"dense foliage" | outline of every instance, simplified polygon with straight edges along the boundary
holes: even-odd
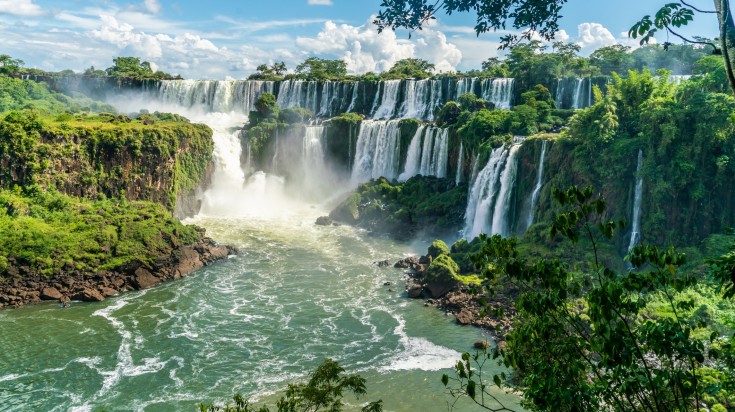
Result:
[[[107,199],[89,200],[67,196],[54,190],[47,190],[36,185],[29,185],[22,189],[16,186],[13,190],[0,189],[0,269],[0,281],[19,276],[59,276],[74,273],[89,275],[112,270],[134,261],[150,264],[161,255],[168,255],[177,245],[195,243],[202,235],[197,227],[183,225],[174,220],[171,214],[161,205],[149,202],[128,202],[123,199]]]
[[[337,220],[353,223],[380,233],[388,233],[399,238],[412,238],[420,231],[436,236],[440,236],[452,233],[462,223],[466,205],[467,185],[456,186],[454,181],[432,177],[416,176],[402,183],[392,183],[383,177],[361,185],[345,202],[332,212],[331,216]]]
[[[44,117],[33,111],[12,111],[3,116],[0,123],[0,187],[11,188],[16,185],[26,187],[38,184],[46,188],[55,188],[67,194],[95,199],[99,194],[110,198],[122,196],[130,200],[146,200],[159,202],[173,210],[177,196],[193,189],[204,176],[213,148],[210,129],[206,126],[191,124],[177,116],[159,114],[143,115],[135,120],[125,116],[108,114],[90,115],[83,113],[78,115],[62,114],[52,117]]]
[[[115,112],[112,106],[92,100],[82,95],[71,96],[51,91],[47,84],[17,79],[0,74],[0,113],[12,110],[33,109],[47,114],[66,112],[76,113],[84,111],[109,112]]]
[[[466,354],[456,368],[456,376],[451,379],[452,394],[466,396],[484,405],[487,394],[488,410],[506,410],[490,406],[493,399],[482,379],[482,371],[472,367],[491,357],[503,356],[501,362],[514,369],[514,380],[523,391],[528,409],[543,411],[597,411],[601,410],[696,411],[706,407],[714,410],[732,407],[731,346],[714,327],[712,318],[703,314],[709,309],[693,298],[690,292],[702,280],[680,269],[686,258],[671,248],[662,250],[648,244],[635,247],[629,258],[634,270],[620,273],[602,265],[596,247],[598,240],[610,237],[622,223],[600,219],[605,207],[605,199],[593,197],[593,190],[574,187],[553,193],[564,209],[551,224],[550,237],[560,235],[574,242],[586,237],[594,253],[589,271],[575,271],[566,263],[557,258],[530,260],[519,252],[516,239],[480,236],[481,250],[472,257],[475,267],[481,270],[485,288],[492,295],[499,291],[497,284],[510,284],[521,293],[514,303],[519,315],[515,327],[506,338],[506,347],[472,357]],[[495,385],[502,386],[507,377],[503,374],[493,377]],[[714,305],[732,305],[716,293]],[[442,381],[449,386],[450,379],[446,374]]]

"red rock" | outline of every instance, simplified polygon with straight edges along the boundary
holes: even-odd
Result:
[[[464,309],[455,315],[457,323],[464,325],[470,325],[472,322],[474,317],[470,311],[468,310]]]

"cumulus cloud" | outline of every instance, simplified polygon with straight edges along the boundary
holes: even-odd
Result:
[[[0,14],[7,14],[24,17],[34,17],[43,15],[44,13],[41,7],[33,3],[32,0],[0,0]]]
[[[449,42],[444,34],[430,27],[423,30],[414,37],[414,41],[399,39],[394,32],[388,31],[381,33],[369,22],[359,26],[354,26],[347,24],[338,25],[331,21],[324,23],[323,29],[314,37],[298,37],[295,42],[299,49],[311,54],[326,55],[343,59],[347,64],[349,72],[357,74],[371,71],[376,72],[388,70],[396,61],[407,58],[420,58],[428,60],[436,65],[437,70],[444,71],[454,71],[462,58],[462,53],[455,45]]]
[[[333,4],[332,0],[308,0],[308,5],[329,5],[329,6],[333,5]]]
[[[555,41],[572,42],[578,44],[581,48],[580,54],[587,55],[600,48],[617,44],[621,44],[635,48],[640,47],[639,42],[629,38],[627,32],[620,33],[616,38],[608,29],[601,24],[592,22],[578,24],[578,32],[577,36],[573,38],[564,30],[557,32],[555,36]],[[655,37],[650,43],[656,43]]]

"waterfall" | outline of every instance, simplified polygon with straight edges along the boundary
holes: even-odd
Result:
[[[308,175],[315,171],[319,172],[325,169],[324,151],[322,142],[325,131],[325,127],[321,126],[306,126],[305,131],[302,148],[302,159],[304,170],[304,175]]]
[[[643,152],[641,148],[638,154],[636,173],[636,182],[634,199],[633,212],[632,227],[628,249],[629,253],[640,241],[640,230],[641,210],[643,186],[642,166],[643,158]]]
[[[429,131],[433,134],[434,144],[434,150],[432,163],[430,167],[429,174],[441,178],[445,178],[447,175],[448,157],[449,129],[442,129],[431,127]]]
[[[278,166],[277,157],[278,159],[279,145],[280,147],[279,140],[279,135],[277,127],[275,130],[275,137],[274,152],[271,163],[271,171],[273,174],[277,174]]]
[[[482,95],[480,97],[487,101],[494,103],[497,108],[506,109],[510,109],[512,105],[512,101],[514,84],[514,79],[510,78],[495,78],[493,79],[484,79],[481,84]]]
[[[572,105],[572,109],[580,109],[586,106],[583,100],[586,94],[584,87],[585,83],[585,79],[581,78],[576,78],[574,97]]]
[[[428,119],[432,118],[431,105],[433,91],[432,84],[435,81],[429,80],[406,80],[406,95],[404,107],[401,113],[400,117],[409,118]]]
[[[490,235],[499,234],[503,236],[509,236],[511,227],[510,222],[512,192],[517,175],[517,155],[521,145],[521,140],[517,139],[510,147],[501,147],[493,150],[486,166],[479,173],[472,184],[469,194],[468,204],[465,215],[465,222],[464,237],[471,240],[482,232]]]
[[[358,82],[354,82],[352,85],[352,95],[350,103],[346,112],[351,112],[353,111],[355,106],[358,99],[359,89],[359,80]]]
[[[384,177],[391,179],[396,178],[400,160],[399,156],[400,152],[399,120],[380,121],[376,120],[366,120],[361,123],[356,146],[355,163],[353,167],[351,179],[353,183],[361,183],[373,178]]]
[[[457,169],[455,179],[455,185],[457,186],[461,183],[462,177],[463,166],[464,158],[464,151],[463,142],[461,142],[460,145],[460,149],[458,158],[457,163]]]
[[[544,165],[548,144],[548,140],[544,140],[542,143],[542,148],[537,168],[537,174],[536,183],[533,190],[530,201],[529,210],[526,221],[526,230],[531,227],[534,221],[536,207],[543,183]]]
[[[264,93],[273,93],[276,83],[267,81],[210,81],[188,80],[165,80],[160,82],[156,98],[163,103],[189,108],[195,108],[208,113],[213,112],[225,113],[230,112],[247,113],[254,108],[254,104],[258,97]]]
[[[500,178],[500,187],[497,199],[495,203],[495,207],[492,220],[491,234],[499,234],[505,237],[510,236],[511,202],[511,195],[516,181],[518,165],[517,160],[517,155],[521,145],[519,144],[513,144],[509,150],[508,159]]]
[[[387,80],[382,83],[383,87],[383,93],[376,95],[376,103],[381,102],[374,111],[373,118],[376,119],[389,119],[394,117],[397,107],[401,81],[399,80]]]
[[[409,145],[407,153],[407,157],[403,173],[399,176],[398,180],[403,181],[408,180],[409,178],[418,174],[421,166],[421,156],[422,150],[421,143],[426,125],[420,125],[413,137]]]
[[[397,179],[403,182],[416,175],[433,176],[444,178],[447,174],[449,131],[445,129],[421,125],[417,130],[411,141],[408,150],[406,163],[403,171]]]
[[[564,79],[558,79],[556,92],[555,96],[555,100],[557,108],[558,109],[563,109],[564,107],[564,101],[565,83]]]

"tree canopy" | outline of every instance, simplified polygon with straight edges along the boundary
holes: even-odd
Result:
[[[558,22],[562,8],[566,4],[566,0],[435,0],[383,0],[379,13],[374,21],[379,30],[403,28],[411,30],[419,30],[429,21],[436,18],[436,14],[441,11],[450,14],[457,12],[471,12],[476,14],[475,30],[478,35],[493,30],[506,30],[511,28],[523,31],[519,34],[506,34],[501,37],[501,48],[517,45],[522,39],[531,40],[534,33],[550,42],[559,30]],[[633,25],[629,32],[629,36],[641,39],[641,44],[648,43],[659,30],[688,43],[711,45],[713,54],[722,55],[731,90],[735,94],[735,26],[730,8],[729,0],[713,0],[714,10],[703,9],[691,5],[685,1],[664,4],[653,17],[646,15]],[[701,39],[685,37],[678,30],[693,21],[696,14],[702,14],[716,17],[720,34],[719,44]],[[663,46],[666,50],[672,44],[666,41]]]

